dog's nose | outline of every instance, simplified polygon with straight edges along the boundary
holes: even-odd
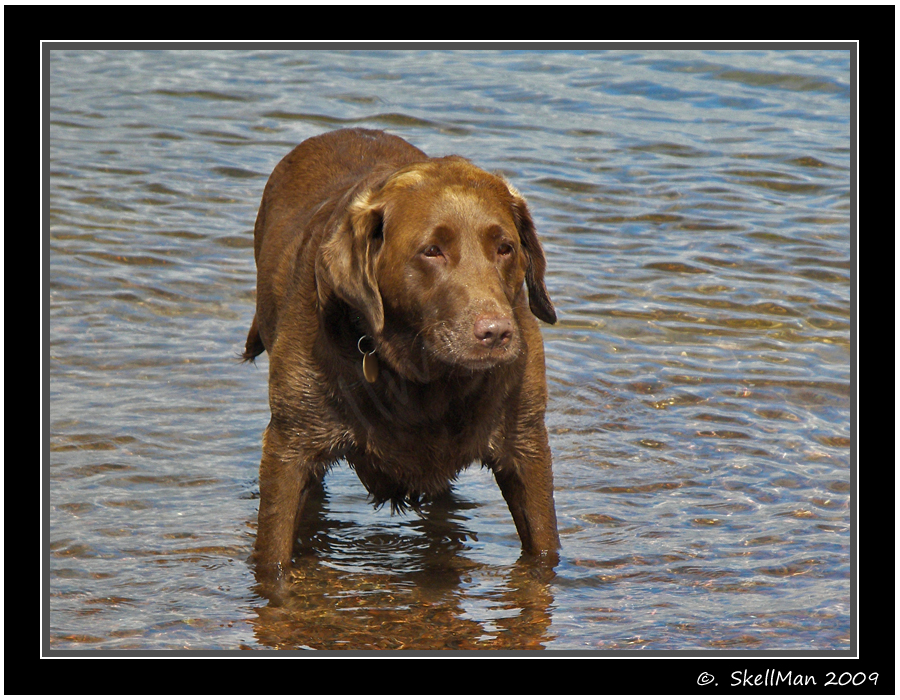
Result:
[[[513,329],[512,320],[507,317],[482,316],[476,319],[474,326],[474,334],[479,343],[484,346],[492,349],[502,347],[509,343],[512,337]]]

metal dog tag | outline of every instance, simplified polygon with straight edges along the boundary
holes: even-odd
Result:
[[[373,351],[372,353],[364,354],[362,363],[364,376],[367,382],[373,383],[377,380],[379,373],[379,365],[378,360]]]

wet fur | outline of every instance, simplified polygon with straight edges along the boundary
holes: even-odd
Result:
[[[552,556],[558,547],[549,447],[544,422],[546,391],[542,340],[535,316],[552,324],[557,318],[544,283],[545,259],[525,200],[507,182],[456,156],[433,159],[400,138],[377,131],[350,128],[303,141],[277,165],[266,186],[255,226],[255,255],[258,269],[257,308],[242,357],[248,361],[267,350],[270,358],[269,394],[272,417],[265,433],[260,471],[260,514],[255,553],[258,575],[280,577],[287,569],[307,495],[336,461],[346,458],[377,504],[390,503],[393,511],[414,507],[446,491],[459,472],[474,461],[491,467],[512,513],[525,553]],[[358,343],[363,334],[372,338],[381,372],[375,383],[364,380]]]

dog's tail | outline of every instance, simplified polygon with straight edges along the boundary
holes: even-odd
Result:
[[[266,349],[259,334],[258,323],[255,314],[247,339],[244,352],[240,355],[243,362],[253,361],[258,355],[262,354]]]

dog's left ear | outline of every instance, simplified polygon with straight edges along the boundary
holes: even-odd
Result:
[[[541,320],[551,324],[557,322],[557,316],[546,287],[544,277],[546,266],[545,258],[527,205],[524,199],[514,187],[506,183],[513,198],[512,207],[513,214],[520,237],[521,242],[528,261],[526,269],[525,279],[529,297],[529,303],[532,313]]]

